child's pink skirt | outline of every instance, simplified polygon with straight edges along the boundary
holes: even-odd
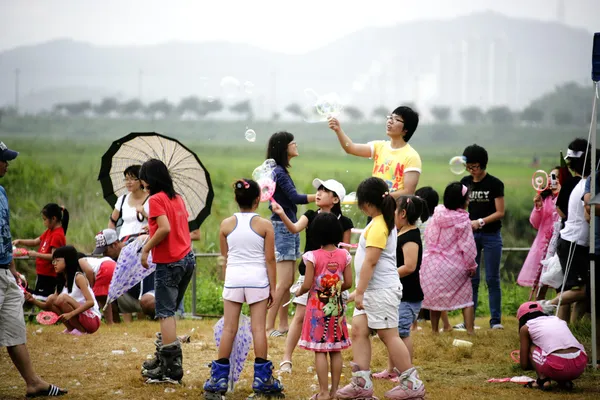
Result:
[[[86,333],[91,334],[95,332],[99,329],[100,323],[100,318],[89,310],[87,310],[82,313],[78,314],[78,321],[86,331]]]
[[[532,357],[536,372],[540,375],[544,376],[558,382],[565,381],[571,381],[581,376],[585,369],[587,364],[587,356],[585,352],[579,351],[574,353],[560,354],[553,353],[546,356],[542,355],[542,350],[537,346],[532,353]]]

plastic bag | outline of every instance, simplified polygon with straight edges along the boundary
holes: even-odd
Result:
[[[558,254],[553,254],[555,255],[547,259],[542,261],[542,273],[540,279],[541,284],[549,286],[555,288],[555,289],[561,287],[563,283],[564,274],[562,270]]]

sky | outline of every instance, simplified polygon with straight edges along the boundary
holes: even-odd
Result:
[[[480,11],[491,10],[511,16],[544,20],[557,20],[558,0],[419,0],[282,0],[21,0],[0,0],[0,51],[59,38],[69,38],[98,45],[147,45],[175,41],[197,42],[219,40],[248,43],[269,50],[294,54],[298,54],[318,48],[353,32],[369,26],[388,26],[403,22],[433,19],[447,19]],[[564,0],[564,20],[566,24],[593,32],[600,31],[600,0]]]

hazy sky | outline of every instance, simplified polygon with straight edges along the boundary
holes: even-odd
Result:
[[[478,11],[493,10],[512,16],[556,21],[558,0],[419,0],[288,0],[0,0],[0,50],[61,38],[70,38],[102,45],[154,44],[172,40],[193,41],[223,40],[250,43],[266,49],[291,53],[299,53],[319,47],[352,32],[368,26],[383,26],[400,22],[428,19],[445,19]],[[600,31],[600,0],[565,0],[565,23],[593,32]]]

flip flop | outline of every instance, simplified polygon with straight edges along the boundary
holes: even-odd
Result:
[[[52,384],[51,383],[47,389],[38,391],[34,393],[27,393],[26,396],[27,398],[44,397],[50,397],[61,396],[66,394],[69,392],[66,390],[60,389],[60,388]]]
[[[292,361],[288,360],[283,360],[279,365],[280,369],[279,370],[280,373],[287,373],[291,374],[293,366]],[[286,368],[283,366],[288,365],[290,366]]]
[[[281,337],[285,334],[277,330],[273,330],[269,335],[269,337]]]

